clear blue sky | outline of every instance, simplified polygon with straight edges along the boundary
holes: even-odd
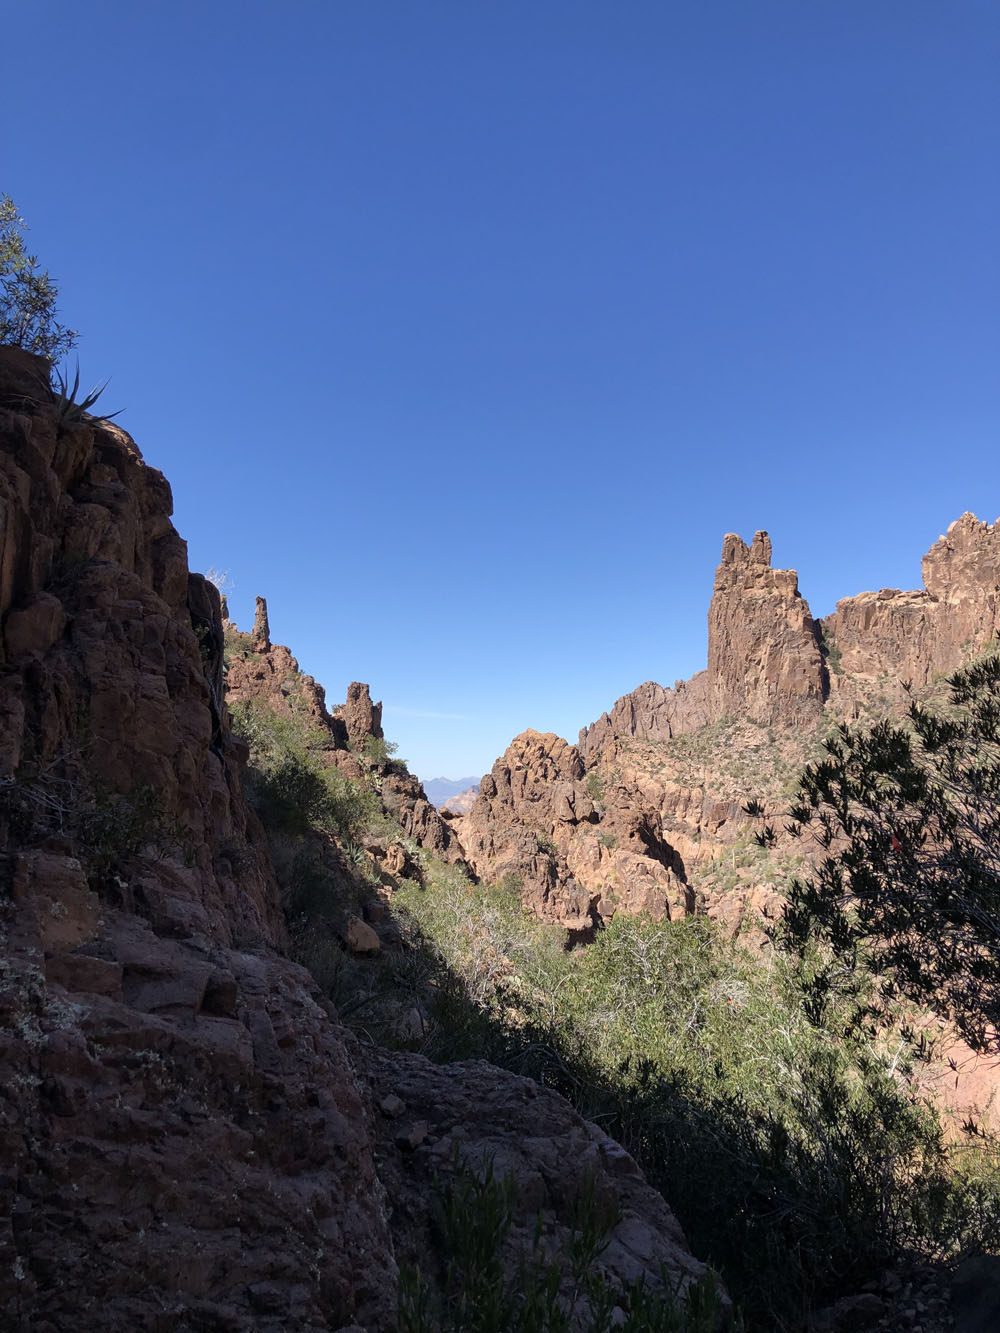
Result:
[[[966,508],[992,521],[1000,511],[1000,176],[1000,6],[993,0],[279,0],[35,0],[5,7],[0,183],[32,225],[31,242],[60,284],[62,314],[79,330],[83,379],[113,378],[105,400],[169,480],[193,567],[228,570],[235,618],[247,625],[256,593],[268,596],[272,629],[337,701],[355,677],[385,701],[386,730],[420,776],[480,774],[527,725],[570,736],[644,678],[670,683],[705,664],[705,615],[723,533],[770,529],[777,563],[794,567],[817,615],[861,588],[918,584],[920,554]]]

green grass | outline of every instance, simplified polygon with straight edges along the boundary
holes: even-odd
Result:
[[[599,1209],[591,1179],[577,1201],[561,1263],[550,1258],[543,1240],[543,1217],[538,1217],[531,1241],[518,1247],[512,1234],[518,1190],[513,1176],[496,1177],[491,1163],[477,1171],[457,1160],[450,1178],[436,1181],[433,1199],[434,1254],[441,1256],[440,1270],[429,1283],[419,1266],[404,1267],[400,1279],[400,1333],[583,1333],[604,1333],[614,1325],[628,1333],[715,1333],[722,1325],[723,1309],[716,1278],[710,1271],[682,1294],[673,1288],[665,1271],[657,1287],[639,1280],[622,1286],[615,1284],[598,1265],[619,1217]],[[616,1307],[621,1319],[612,1320]]]

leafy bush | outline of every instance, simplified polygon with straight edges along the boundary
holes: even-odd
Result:
[[[75,346],[77,334],[59,323],[56,318],[57,289],[47,270],[40,270],[37,257],[26,252],[23,236],[26,226],[11,198],[4,194],[0,199],[0,344],[12,345],[55,360]]]
[[[586,950],[564,951],[564,932],[523,917],[513,896],[429,868],[430,891],[404,890],[396,900],[412,916],[411,936],[439,950],[440,970],[428,1006],[432,1026],[425,1049],[437,1059],[485,1058],[553,1086],[630,1150],[677,1213],[695,1252],[715,1265],[752,1329],[796,1328],[810,1311],[860,1286],[905,1253],[936,1257],[968,1246],[1000,1244],[1000,1182],[991,1145],[946,1147],[936,1117],[911,1094],[898,1042],[892,1053],[843,1035],[848,1008],[831,1005],[820,1028],[809,1020],[792,961],[780,955],[752,956],[704,917],[660,924],[617,915]]]
[[[890,1002],[899,994],[948,1012],[973,1048],[1000,1051],[1000,654],[994,654],[956,673],[949,682],[949,701],[934,707],[913,703],[905,726],[884,721],[865,731],[844,726],[826,743],[827,758],[804,769],[787,830],[798,837],[808,828],[827,852],[813,878],[794,881],[778,940],[797,952],[810,942],[820,942],[832,960],[807,978],[814,1004],[820,1009],[838,977],[880,977],[882,998]],[[766,826],[759,838],[763,845],[774,844],[775,829]],[[752,803],[747,812],[761,815],[760,804]]]

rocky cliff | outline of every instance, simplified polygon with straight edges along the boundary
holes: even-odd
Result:
[[[923,588],[917,591],[879,590],[838,601],[836,611],[822,622],[831,657],[832,704],[837,712],[847,714],[863,683],[881,680],[894,699],[901,699],[903,682],[920,689],[987,648],[1000,629],[1000,520],[991,525],[966,512],[949,527],[922,559]]]
[[[902,701],[905,685],[925,686],[935,677],[953,671],[989,644],[1000,628],[1000,520],[991,526],[968,513],[956,520],[923,558],[923,589],[916,591],[881,589],[841,600],[832,616],[815,621],[799,591],[795,570],[772,570],[769,534],[758,531],[750,547],[736,534],[726,534],[708,615],[708,669],[669,690],[649,681],[618,700],[612,709],[580,733],[579,744],[586,757],[597,754],[612,736],[664,741],[731,717],[781,727],[815,723],[828,703],[833,717],[855,718],[878,682],[880,704]]]
[[[545,1237],[564,1235],[586,1177],[619,1211],[601,1264],[613,1284],[642,1275],[683,1285],[700,1273],[666,1207],[619,1148],[550,1092],[486,1066],[435,1067],[419,1056],[360,1049],[306,971],[284,957],[285,925],[264,837],[241,792],[239,771],[247,750],[231,736],[223,687],[223,626],[218,593],[187,568],[185,546],[170,522],[171,489],[124,432],[104,422],[57,410],[44,362],[4,348],[0,353],[0,833],[0,1012],[0,1310],[5,1328],[83,1331],[393,1329],[396,1321],[397,1256],[419,1254],[430,1282],[437,1270],[426,1214],[429,1198],[457,1161],[491,1152],[525,1184],[517,1222],[528,1234],[536,1213]],[[360,689],[340,720],[347,736],[378,724]],[[274,657],[257,686],[279,694],[287,662]],[[252,639],[255,654],[272,651],[263,607]],[[327,713],[333,753],[344,753],[336,716]],[[317,686],[311,702],[320,718],[326,707]]]
[[[479,876],[497,882],[508,882],[520,894],[523,905],[544,920],[562,924],[573,931],[584,931],[619,911],[644,912],[657,920],[685,914],[692,906],[679,856],[661,836],[658,817],[623,789],[610,794],[585,783],[585,765],[579,750],[555,735],[528,731],[517,737],[483,780],[470,813],[455,822],[468,860]]]
[[[572,926],[619,910],[674,914],[699,907],[739,921],[746,903],[771,915],[781,901],[750,868],[737,874],[735,844],[747,842],[750,828],[741,808],[749,796],[779,797],[785,783],[812,757],[823,729],[835,721],[883,714],[990,644],[1000,625],[1000,522],[989,526],[968,513],[956,521],[923,559],[924,589],[867,593],[839,602],[834,615],[814,620],[793,570],[772,569],[769,534],[759,531],[749,545],[734,533],[726,535],[708,613],[708,668],[670,689],[649,681],[618,700],[610,711],[580,732],[578,748],[548,737],[543,758],[532,733],[517,738],[496,766],[458,828],[472,864],[484,878],[512,875],[523,887],[524,901],[542,916]],[[561,817],[562,792],[595,788],[606,790],[597,831],[591,817],[569,820]],[[612,826],[622,820],[644,830],[621,841]],[[721,855],[729,856],[731,875],[719,874]]]
[[[372,702],[368,683],[350,682],[345,702],[328,712],[324,689],[310,676],[300,672],[299,665],[287,647],[270,643],[266,601],[258,596],[254,631],[246,635],[227,617],[223,625],[227,641],[226,696],[230,703],[257,701],[282,716],[303,715],[328,735],[324,760],[355,781],[374,769],[382,805],[414,841],[453,863],[463,860],[463,851],[453,831],[429,801],[418,779],[390,759],[384,747],[372,747],[371,742],[385,741],[381,723],[382,704]]]

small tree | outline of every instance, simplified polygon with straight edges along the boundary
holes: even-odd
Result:
[[[947,1013],[973,1048],[1000,1052],[1000,654],[994,653],[952,676],[947,702],[933,708],[914,702],[904,725],[882,722],[866,732],[843,726],[827,745],[828,759],[805,768],[785,831],[799,837],[808,826],[826,853],[812,879],[793,882],[783,919],[774,933],[777,943],[801,951],[809,941],[819,941],[821,963],[810,971],[812,1002],[820,1005],[838,975],[874,976],[886,1002],[900,995]],[[775,829],[766,826],[759,839],[765,846],[775,842]],[[748,813],[762,815],[759,803],[750,804]]]
[[[57,287],[46,270],[41,270],[36,256],[26,253],[23,236],[26,226],[11,198],[4,194],[0,199],[0,345],[13,345],[56,361],[76,344],[77,333],[60,324],[56,318]]]

